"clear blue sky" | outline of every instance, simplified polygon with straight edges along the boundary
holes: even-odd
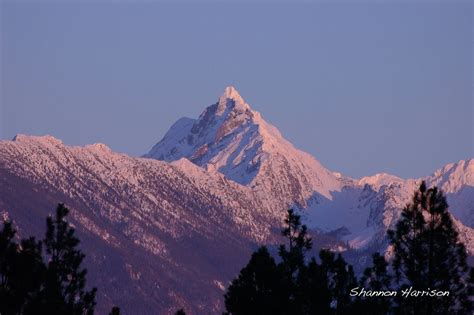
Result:
[[[473,10],[471,2],[393,2],[383,4],[369,1],[320,3],[182,3],[91,1],[65,2],[24,1],[18,2],[1,0],[1,101],[0,138],[11,138],[17,133],[40,135],[51,134],[74,146],[101,141],[117,151],[137,155],[145,153],[161,138],[173,122],[182,116],[197,117],[204,108],[215,101],[227,85],[235,85],[246,100],[298,147],[311,153],[329,168],[356,177],[384,171],[404,177],[425,176],[446,163],[474,157],[473,123]]]

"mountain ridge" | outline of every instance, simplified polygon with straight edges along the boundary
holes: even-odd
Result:
[[[71,222],[77,229],[91,276],[91,284],[99,287],[99,311],[106,314],[115,303],[128,313],[151,313],[175,314],[176,308],[184,307],[189,314],[218,314],[222,309],[223,289],[248,259],[251,252],[260,244],[274,246],[281,242],[280,230],[288,206],[296,208],[310,229],[316,245],[337,251],[358,254],[350,261],[361,270],[374,250],[385,251],[387,245],[385,234],[394,224],[419,183],[424,179],[429,186],[438,185],[446,194],[458,231],[470,254],[474,254],[474,159],[463,160],[443,166],[429,175],[415,179],[404,179],[385,173],[354,179],[329,170],[308,153],[297,149],[243,99],[235,88],[228,87],[213,105],[207,107],[197,119],[180,118],[144,158],[114,152],[107,145],[99,143],[83,146],[68,146],[52,136],[28,136],[19,134],[12,141],[0,140],[0,217],[13,219],[22,236],[34,235],[41,237],[45,218],[58,202],[65,202],[71,209]]]

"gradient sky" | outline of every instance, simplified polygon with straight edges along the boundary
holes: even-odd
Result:
[[[247,102],[267,120],[278,127],[284,136],[300,148],[311,153],[328,168],[355,177],[385,172],[404,177],[417,177],[429,174],[446,163],[474,157],[473,68],[473,8],[471,2],[404,2],[378,3],[374,2],[300,3],[179,3],[115,1],[17,2],[1,0],[0,138],[9,139],[18,133],[38,135],[51,134],[68,144],[79,145],[101,141],[117,151],[137,155],[145,154],[164,134],[174,121],[183,116],[197,117],[205,107],[215,102],[227,85],[235,85]]]

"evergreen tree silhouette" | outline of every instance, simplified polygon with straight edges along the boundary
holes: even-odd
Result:
[[[460,241],[452,219],[448,211],[448,205],[444,196],[436,187],[428,189],[423,181],[415,193],[411,203],[404,208],[400,219],[396,225],[396,229],[388,231],[389,238],[393,249],[394,255],[392,266],[395,272],[395,279],[403,290],[411,286],[415,290],[435,290],[450,291],[449,296],[439,297],[413,297],[397,299],[397,312],[401,314],[471,314],[473,309],[468,295],[469,287],[469,268],[466,261],[467,257],[466,249]]]
[[[253,254],[247,266],[243,268],[237,278],[232,281],[225,296],[225,304],[228,314],[232,314],[236,315],[243,314],[255,315],[260,314],[280,314],[282,310],[278,302],[285,302],[285,300],[279,299],[278,292],[278,288],[281,277],[277,269],[276,263],[269,253],[266,247],[262,246]]]
[[[226,314],[290,314],[294,315],[319,314],[349,314],[353,309],[353,302],[349,295],[350,289],[358,285],[352,267],[344,261],[341,255],[336,256],[328,250],[322,250],[320,254],[321,264],[318,264],[315,258],[310,259],[306,264],[306,255],[311,250],[312,242],[308,234],[306,226],[301,224],[300,216],[290,209],[285,220],[285,227],[281,234],[287,238],[287,245],[280,245],[278,253],[282,261],[277,265],[266,248],[262,247],[254,253],[246,267],[242,269],[238,277],[231,283],[225,296]]]
[[[16,314],[21,306],[15,304],[14,300],[16,300],[16,293],[14,287],[12,276],[12,271],[13,263],[16,259],[17,253],[16,245],[13,240],[16,232],[13,230],[11,222],[5,222],[3,228],[0,232],[0,313],[9,314]]]
[[[13,241],[16,232],[12,227],[11,222],[5,222],[2,230],[0,233],[0,314],[28,314],[34,311],[28,306],[38,297],[46,268],[42,261],[41,250],[41,242],[37,242],[33,237],[22,240],[20,246]]]
[[[341,254],[336,255],[330,251],[324,249],[320,251],[321,267],[324,273],[327,274],[328,280],[328,290],[330,291],[331,301],[331,308],[334,310],[334,314],[349,314],[353,313],[354,302],[349,293],[350,293],[351,289],[357,287],[357,281],[352,266],[345,261]]]
[[[85,255],[78,248],[79,240],[75,235],[75,231],[68,223],[65,218],[69,211],[63,204],[59,204],[56,210],[56,214],[54,218],[50,216],[47,219],[47,230],[44,242],[46,250],[48,263],[45,278],[44,287],[41,293],[41,298],[35,306],[36,311],[42,314],[61,315],[69,314],[73,315],[80,314],[93,314],[95,303],[96,288],[85,292],[85,287],[87,270],[81,267]]]
[[[301,314],[313,314],[324,315],[333,314],[333,309],[331,309],[332,295],[329,286],[329,276],[325,269],[317,263],[315,258],[312,258],[308,264],[300,269],[297,282],[296,305],[295,304],[296,313]]]
[[[186,315],[185,311],[183,310],[185,309],[180,309],[174,314],[177,315]]]
[[[0,232],[0,315],[7,315],[20,314],[27,315],[79,315],[94,314],[96,288],[86,292],[85,287],[87,270],[81,267],[85,255],[78,248],[79,240],[75,235],[75,231],[65,219],[69,211],[63,204],[59,204],[54,217],[47,217],[47,231],[44,241],[38,241],[33,237],[22,239],[18,245],[15,241],[16,232],[10,221],[5,221]],[[120,308],[114,307],[110,313],[116,315],[120,314]]]
[[[305,263],[305,258],[306,254],[312,247],[312,242],[308,235],[306,225],[301,225],[301,220],[299,215],[295,213],[293,209],[289,209],[286,217],[284,221],[285,227],[282,231],[282,235],[287,238],[288,244],[287,248],[283,243],[279,247],[279,255],[282,261],[278,266],[281,278],[279,282],[281,298],[288,302],[280,308],[287,314],[294,313],[300,313],[303,301],[298,301],[302,296],[306,297],[306,294],[299,294],[299,286],[298,279],[302,279],[298,275],[306,268]]]
[[[383,256],[378,253],[374,253],[372,257],[372,266],[366,268],[360,280],[360,287],[366,290],[377,291],[392,291],[392,277],[388,270],[389,265]],[[357,309],[369,313],[367,314],[379,315],[388,314],[391,308],[392,302],[391,297],[377,296],[363,298],[357,300]]]

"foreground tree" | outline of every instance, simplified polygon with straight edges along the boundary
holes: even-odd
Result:
[[[449,296],[439,297],[431,297],[421,296],[398,299],[396,312],[402,314],[471,314],[473,309],[468,295],[469,287],[469,268],[466,261],[467,255],[464,245],[459,241],[459,237],[448,209],[448,205],[444,196],[436,187],[427,189],[424,181],[413,196],[412,203],[405,207],[395,229],[388,232],[394,255],[392,264],[398,285],[403,289],[411,287],[415,290],[432,290],[449,291]]]
[[[297,287],[298,289],[295,303],[299,314],[316,314],[325,315],[332,314],[333,310],[331,307],[331,303],[333,299],[333,293],[330,287],[330,273],[329,268],[327,268],[323,265],[318,264],[314,256],[307,265],[301,268],[297,282]]]
[[[286,227],[282,230],[282,234],[287,240],[287,245],[281,244],[278,252],[282,261],[278,266],[280,279],[279,280],[281,288],[281,298],[286,301],[285,305],[281,305],[280,310],[285,314],[302,312],[302,306],[307,294],[301,294],[300,288],[304,281],[302,278],[307,268],[305,262],[307,252],[311,250],[312,242],[308,235],[306,226],[301,224],[300,216],[291,209],[287,211],[287,216],[284,221]]]
[[[79,240],[75,235],[75,231],[65,219],[69,211],[63,204],[59,204],[57,208],[55,217],[47,217],[47,230],[44,242],[45,244],[48,262],[44,285],[40,300],[36,308],[45,314],[93,314],[95,303],[96,288],[86,292],[85,287],[87,270],[81,266],[85,256],[78,248]]]
[[[42,244],[33,238],[22,240],[19,245],[14,242],[16,232],[12,227],[11,222],[5,222],[2,231],[0,231],[0,314],[23,314],[34,313],[34,311],[30,306],[39,296],[46,269],[41,257]]]
[[[351,266],[346,263],[340,254],[336,257],[331,251],[322,250],[320,254],[321,265],[313,258],[308,261],[306,256],[313,245],[308,235],[306,226],[301,224],[300,217],[293,210],[289,210],[282,233],[287,238],[287,245],[280,245],[278,253],[282,261],[277,264],[266,248],[262,247],[253,254],[247,266],[242,269],[238,277],[231,283],[225,296],[225,303],[228,314],[349,314],[352,306],[352,301],[348,293],[351,286],[357,283]]]
[[[332,252],[328,250],[321,250],[319,255],[321,262],[320,268],[327,278],[327,282],[328,284],[327,289],[330,295],[330,305],[318,303],[321,301],[315,301],[312,303],[317,303],[326,310],[330,306],[330,313],[337,314],[349,314],[353,313],[354,302],[349,293],[352,288],[357,287],[357,281],[352,266],[346,263],[341,254],[336,255]]]
[[[383,256],[378,253],[374,253],[372,257],[372,266],[366,268],[359,282],[360,289],[361,287],[368,291],[392,291],[392,277],[388,270],[389,265]],[[359,312],[365,312],[368,314],[378,315],[389,314],[391,309],[392,303],[392,299],[382,296],[374,296],[370,297],[357,299],[357,309]]]
[[[12,226],[11,222],[5,222],[3,228],[0,232],[0,314],[26,314],[71,315],[94,314],[96,288],[86,292],[85,287],[87,270],[81,267],[85,255],[78,249],[79,240],[75,235],[75,230],[66,222],[66,217],[69,211],[63,204],[59,204],[54,217],[47,217],[47,231],[44,241],[37,241],[33,238],[24,239],[19,244],[15,243],[14,238],[16,233]]]
[[[279,299],[280,293],[279,291],[281,278],[280,273],[274,260],[269,253],[266,247],[262,246],[253,254],[247,266],[243,268],[237,278],[233,281],[225,295],[225,303],[226,309],[229,314],[279,314],[284,306],[285,299]]]

